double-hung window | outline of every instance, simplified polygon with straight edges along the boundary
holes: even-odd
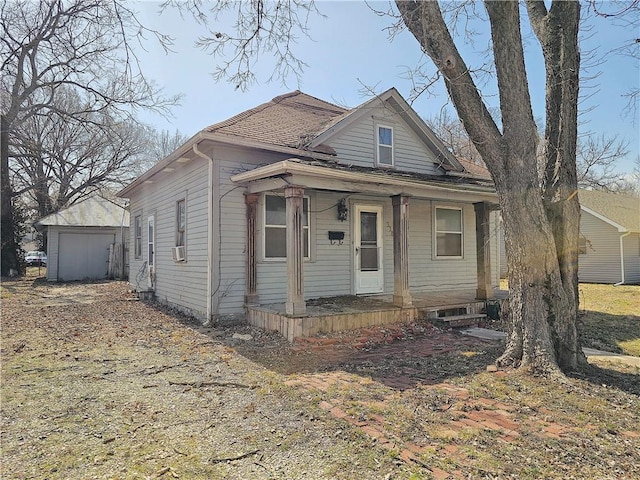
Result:
[[[449,207],[435,207],[435,254],[436,258],[463,258],[463,213],[461,208]]]
[[[135,234],[134,243],[134,258],[139,259],[142,257],[142,215],[136,215],[134,219],[134,230]]]
[[[176,201],[176,235],[175,246],[185,246],[186,238],[186,203],[184,198]]]
[[[383,166],[394,166],[394,149],[393,128],[387,126],[377,125],[377,164]]]
[[[286,202],[285,197],[265,194],[264,211],[264,259],[286,259]],[[304,258],[309,258],[310,254],[309,215],[309,197],[303,197],[303,246]]]

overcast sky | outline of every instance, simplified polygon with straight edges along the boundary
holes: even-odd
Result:
[[[140,56],[145,74],[170,94],[183,93],[182,104],[173,110],[174,117],[170,119],[145,114],[141,119],[159,129],[178,130],[189,137],[204,128],[287,92],[298,89],[316,97],[352,108],[369,99],[372,90],[378,93],[395,86],[405,98],[409,96],[412,84],[405,74],[408,69],[430,61],[421,56],[417,41],[407,32],[403,32],[390,41],[386,29],[393,22],[390,18],[376,15],[364,2],[324,1],[317,4],[325,17],[313,16],[310,21],[310,38],[300,37],[294,51],[307,65],[299,84],[292,75],[284,86],[280,81],[267,82],[272,72],[271,58],[267,55],[257,60],[254,68],[260,82],[246,91],[236,89],[234,85],[214,81],[212,76],[217,60],[194,45],[198,36],[207,33],[188,16],[182,18],[171,10],[158,16],[159,2],[144,2],[138,5],[141,17],[146,24],[175,38],[174,52],[167,55],[150,41]],[[619,171],[630,172],[640,149],[638,113],[634,117],[624,113],[627,101],[622,95],[640,84],[640,72],[637,59],[608,53],[631,39],[640,37],[640,26],[636,20],[635,28],[613,27],[608,19],[590,18],[591,31],[582,37],[583,64],[590,63],[591,52],[596,48],[598,56],[606,55],[606,63],[591,67],[582,77],[597,77],[582,83],[581,132],[619,136],[629,141],[630,153],[619,167]],[[529,80],[536,120],[542,121],[544,113],[544,74],[537,41],[530,36],[525,42],[527,50],[538,54],[528,59]],[[428,94],[422,95],[412,106],[424,118],[435,116],[444,108],[450,107],[444,86],[439,84]],[[478,36],[473,45],[463,46],[463,55],[469,65],[481,66],[486,59],[481,53],[489,38]],[[482,90],[487,102],[493,106],[497,106],[496,89],[487,84]],[[233,29],[229,21],[220,20],[215,29],[225,32]],[[388,8],[388,3],[370,3],[381,9]]]

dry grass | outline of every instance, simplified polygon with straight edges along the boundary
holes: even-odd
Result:
[[[610,285],[592,284],[580,284],[580,290],[581,308],[582,314],[579,320],[578,328],[583,345],[590,347],[629,355],[640,356],[640,286],[622,286],[614,287]]]
[[[582,346],[617,353],[636,356],[640,356],[640,285],[624,285],[615,287],[609,284],[589,284],[583,283],[579,285],[580,305],[580,315],[577,326]],[[508,290],[508,283],[507,279],[501,279],[500,289]]]

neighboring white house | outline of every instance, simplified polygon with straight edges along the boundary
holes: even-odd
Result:
[[[589,283],[640,283],[640,198],[598,191],[580,190],[578,194],[581,206],[579,273],[579,281]]]
[[[109,272],[110,260],[114,263],[114,252],[120,252],[116,258],[115,263],[123,266],[125,276],[127,261],[126,256],[129,234],[129,212],[112,201],[96,197],[92,197],[39,220],[34,224],[38,230],[47,229],[47,281],[66,281],[107,278]],[[123,245],[124,240],[124,248],[115,246]]]
[[[409,308],[417,295],[435,296],[460,291],[472,292],[471,298],[490,299],[498,282],[498,243],[488,239],[497,219],[493,183],[459,163],[394,88],[355,108],[348,110],[297,91],[285,95],[205,129],[117,194],[130,199],[131,227],[130,283],[139,291],[152,291],[158,300],[178,306],[203,320],[241,316],[260,306],[282,303],[286,318],[307,318],[306,300],[339,295],[389,295],[396,307]]]
[[[588,283],[609,283],[613,284],[624,283],[640,283],[640,198],[606,192],[580,189],[578,193],[581,209],[578,281]],[[500,276],[506,277],[507,271],[502,228],[500,228]]]

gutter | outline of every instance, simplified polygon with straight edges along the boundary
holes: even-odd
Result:
[[[620,237],[620,258],[621,264],[620,262],[621,270],[621,281],[619,282],[614,284],[613,286],[619,286],[625,284],[625,280],[624,257],[624,248],[623,241],[624,237],[625,237],[631,234],[633,232],[628,231],[627,232],[622,234]]]
[[[198,141],[192,145],[192,150],[194,154],[208,161],[207,217],[208,232],[207,239],[207,281],[206,290],[207,294],[206,313],[207,322],[211,322],[214,310],[213,307],[213,276],[217,276],[220,274],[214,270],[213,260],[214,256],[214,225],[218,226],[213,217],[219,215],[219,211],[215,208],[214,195],[214,183],[217,177],[214,159],[200,151],[198,147]],[[218,302],[216,300],[216,311]]]

